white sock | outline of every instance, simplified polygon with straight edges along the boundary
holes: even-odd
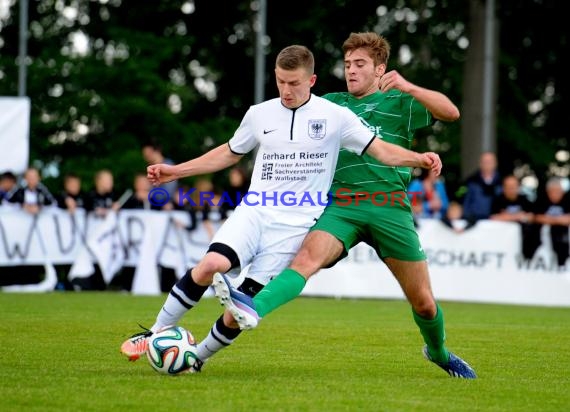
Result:
[[[221,316],[212,327],[206,338],[197,345],[197,355],[200,360],[205,361],[222,349],[232,344],[241,331],[238,329],[233,329],[229,328],[224,325]],[[229,337],[225,335],[232,335]]]
[[[176,325],[185,313],[193,307],[197,302],[192,300],[176,285],[174,285],[159,313],[154,324],[150,329],[154,333],[167,326]]]

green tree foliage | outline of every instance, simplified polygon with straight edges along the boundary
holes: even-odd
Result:
[[[76,11],[66,9],[61,1],[30,2],[29,20],[32,34],[28,47],[31,60],[28,69],[27,93],[32,100],[31,156],[46,163],[55,162],[62,174],[72,171],[82,176],[87,184],[91,183],[94,171],[101,168],[113,169],[119,187],[130,187],[133,174],[144,169],[140,145],[151,138],[158,138],[168,156],[180,161],[199,155],[208,147],[225,140],[237,124],[235,119],[219,115],[221,111],[214,99],[204,96],[194,86],[194,82],[208,83],[216,80],[215,65],[211,69],[203,63],[211,64],[217,53],[203,53],[212,49],[209,42],[220,43],[220,39],[208,34],[205,46],[193,48],[201,36],[189,35],[190,28],[214,20],[210,17],[182,13],[182,2],[172,1],[156,2],[112,1],[108,2],[78,1]],[[1,89],[0,94],[15,94],[17,73],[14,63],[17,42],[9,41],[2,51],[2,69],[10,82]],[[85,54],[72,49],[71,40],[79,31],[89,38],[89,48]],[[17,9],[13,7],[13,16],[2,33],[3,38],[17,39]]]
[[[30,31],[27,93],[32,102],[31,147],[33,159],[56,164],[62,174],[72,170],[90,184],[94,170],[105,167],[112,168],[122,188],[131,186],[132,174],[145,168],[140,152],[141,143],[155,136],[162,142],[165,153],[176,161],[187,160],[228,139],[253,100],[256,0],[166,0],[146,1],[124,0],[30,0]],[[461,106],[461,85],[469,40],[467,3],[447,0],[358,0],[268,1],[265,93],[266,99],[277,95],[272,71],[275,56],[282,47],[295,43],[307,44],[316,54],[318,79],[314,93],[344,90],[341,44],[350,32],[372,30],[387,36],[393,48],[388,69],[396,69],[415,83],[444,92],[464,111],[474,109]],[[498,1],[497,16],[500,23],[500,55],[498,113],[498,145],[502,171],[511,172],[515,166],[525,164],[545,174],[557,149],[568,147],[562,117],[562,96],[568,94],[567,69],[561,58],[567,45],[563,16],[553,0]],[[16,95],[17,89],[18,6],[12,1],[11,14],[0,26],[0,95]],[[457,124],[439,125],[418,137],[417,150],[434,149],[443,154],[449,183],[460,180],[459,128]],[[72,46],[75,39],[89,39],[88,47],[81,51]]]
[[[508,165],[528,164],[543,181],[548,174],[568,174],[568,161],[557,162],[554,155],[559,150],[569,150],[568,127],[563,120],[567,109],[564,98],[569,96],[568,65],[566,57],[570,39],[567,28],[567,17],[560,9],[561,3],[554,0],[531,1],[527,0],[501,2],[498,11],[498,18],[501,23],[498,110],[499,115],[498,132],[499,152],[501,161]]]

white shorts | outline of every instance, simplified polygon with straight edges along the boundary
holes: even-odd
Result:
[[[239,205],[218,230],[212,239],[212,243],[221,243],[230,247],[237,253],[242,270],[251,263],[246,276],[263,285],[267,283],[289,265],[300,248],[302,242],[308,232],[323,211],[318,208],[308,213],[291,210],[277,210],[263,206],[255,206]]]

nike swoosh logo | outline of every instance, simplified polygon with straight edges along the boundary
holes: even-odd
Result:
[[[263,133],[266,134],[276,131],[278,129],[265,130],[264,128]]]

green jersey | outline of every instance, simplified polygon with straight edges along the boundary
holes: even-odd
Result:
[[[327,94],[321,97],[348,108],[355,113],[366,126],[379,137],[388,142],[410,149],[415,131],[432,124],[432,117],[430,112],[414,98],[410,95],[397,90],[391,90],[385,93],[379,91],[363,98],[357,99],[347,92]],[[383,165],[367,154],[360,156],[341,148],[331,189],[334,197],[338,189],[344,195],[349,195],[359,191],[370,193],[382,191],[388,193],[406,190],[411,179],[411,167],[395,167]]]

